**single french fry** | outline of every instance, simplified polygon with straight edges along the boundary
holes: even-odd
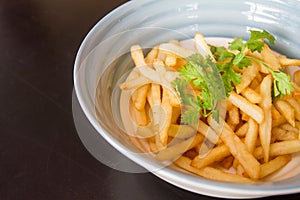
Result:
[[[234,105],[232,109],[228,111],[229,118],[234,125],[240,124],[239,123],[240,121],[239,112],[238,108],[235,106]]]
[[[248,128],[249,127],[245,137],[245,142],[244,140],[245,146],[246,146],[249,153],[253,153],[254,149],[255,150],[257,138],[258,138],[258,124],[251,118],[250,118],[247,124],[248,124]]]
[[[271,140],[272,119],[271,107],[272,105],[272,75],[267,75],[263,80],[260,86],[260,94],[262,98],[260,105],[264,112],[264,120],[259,126],[259,136],[262,147],[264,151],[264,161],[268,163],[269,157],[269,151]]]
[[[234,105],[251,117],[260,124],[261,123],[263,122],[264,118],[264,114],[262,109],[258,106],[249,102],[248,100],[232,91],[231,93],[230,91],[229,99],[232,103]]]
[[[134,62],[136,67],[142,66],[146,65],[145,59],[143,53],[143,52],[140,46],[138,45],[133,45],[130,50],[131,50],[131,56]]]
[[[236,135],[240,137],[244,137],[246,135],[249,128],[249,119],[248,122],[244,123],[243,125],[238,128],[238,129],[235,133]]]
[[[249,183],[253,182],[251,179],[234,174],[224,172],[224,171],[211,167],[206,167],[201,169],[197,169],[197,168],[191,166],[191,161],[189,158],[185,157],[180,157],[179,159],[175,161],[175,165],[192,173],[209,179],[214,180],[226,182],[245,183]]]
[[[245,69],[241,79],[241,83],[236,86],[236,90],[238,94],[240,93],[249,86],[251,82],[256,76],[259,71],[259,65],[257,63],[253,62],[251,66],[249,66]]]
[[[210,127],[204,122],[201,120],[199,120],[198,123],[197,131],[207,138],[211,143],[216,144],[219,140],[219,135]]]
[[[202,135],[198,134],[196,134],[196,135],[180,143],[175,144],[160,151],[158,153],[155,157],[157,160],[161,161],[172,160],[177,158],[183,154],[185,152],[193,148],[205,139],[204,138]]]
[[[298,140],[291,140],[276,142],[271,144],[270,147],[270,151],[269,153],[270,157],[274,157],[275,156],[291,154],[293,153],[300,152],[300,140],[296,139]],[[263,158],[263,151],[262,147],[257,147],[253,153],[256,158],[259,159]]]
[[[263,178],[277,171],[283,167],[291,160],[291,156],[287,155],[280,155],[282,156],[278,156],[274,159],[268,162],[261,165],[261,169],[260,178]]]
[[[231,153],[239,162],[243,167],[245,171],[249,176],[250,177],[255,180],[259,178],[260,170],[260,163],[256,160],[254,156],[248,152],[247,148],[237,135],[235,135],[226,122],[222,123],[223,124],[223,128],[221,129],[219,124],[216,122],[210,117],[208,119],[210,124],[215,131],[221,131],[220,136],[225,145],[228,147]]]
[[[271,111],[272,115],[272,119],[275,120],[276,120],[280,119],[281,115],[278,110],[277,110],[273,104],[272,103]]]
[[[274,138],[278,141],[293,140],[298,139],[298,133],[292,131],[288,131],[284,129],[279,127],[276,127],[272,129],[272,134]]]
[[[150,87],[150,84],[145,84],[147,85],[144,85],[136,89],[137,90],[133,93],[132,98],[134,106],[139,110],[142,110],[144,107],[146,103],[148,91]]]
[[[261,102],[262,98],[261,95],[254,90],[249,87],[245,89],[240,93],[244,96],[244,97],[252,103],[256,104],[257,103]]]
[[[215,62],[216,62],[212,53],[210,50],[210,48],[207,43],[203,35],[199,32],[197,32],[194,36],[195,46],[198,52],[203,55],[209,55],[211,59]]]
[[[295,112],[293,108],[290,104],[283,100],[280,99],[276,101],[275,102],[274,104],[277,109],[286,119],[292,126],[295,126]]]
[[[282,125],[282,124],[287,122],[286,118],[283,116],[281,114],[279,119],[272,120],[272,128]]]
[[[280,69],[281,69],[281,65],[279,61],[277,56],[274,53],[269,47],[267,44],[264,44],[264,45],[261,52],[262,58],[262,60],[274,70],[277,71]]]
[[[153,48],[152,48],[150,52],[149,52],[145,58],[145,61],[147,64],[151,64],[155,61],[153,60],[156,59],[158,54],[158,46],[157,46]]]
[[[183,139],[189,138],[190,137],[196,134],[197,131],[192,127],[188,125],[183,125],[171,124],[168,131],[168,135],[172,137]]]
[[[145,108],[141,110],[138,110],[135,106],[131,106],[133,107],[133,112],[135,121],[137,126],[146,126],[148,124],[148,120]]]
[[[227,169],[227,170],[231,168],[233,164],[234,157],[230,155],[231,156],[228,156],[221,161],[220,164],[223,168]]]
[[[191,164],[192,166],[197,168],[200,169],[214,163],[222,160],[226,157],[230,155],[232,155],[231,154],[227,146],[225,145],[220,145],[216,147],[215,147],[211,150],[209,152],[206,156],[202,157],[203,156],[197,156],[193,159]]]
[[[296,59],[287,58],[286,56],[279,56],[278,58],[277,56],[279,63],[283,66],[300,66],[300,60]]]
[[[300,103],[294,98],[289,98],[285,100],[294,108],[295,113],[295,117],[299,122],[300,120]]]
[[[163,87],[163,90],[161,107],[163,111],[164,116],[163,118],[162,127],[159,133],[158,135],[157,133],[157,143],[156,145],[160,148],[162,148],[166,146],[167,145],[168,137],[168,130],[170,126],[171,122],[172,114],[172,107],[170,103],[168,102],[170,102],[168,90],[167,88]]]
[[[172,111],[172,115],[171,122],[172,124],[176,124],[178,121],[179,120],[180,120],[181,111],[181,107],[173,107]]]
[[[294,72],[293,76],[293,80],[297,85],[298,86],[300,87],[300,70],[296,70],[298,71]],[[298,65],[299,67],[300,65],[300,64]]]
[[[282,124],[280,127],[288,131],[293,131],[291,132],[299,133],[299,127],[296,126],[296,122],[295,125],[295,127],[292,126],[288,123],[284,123],[286,124]]]

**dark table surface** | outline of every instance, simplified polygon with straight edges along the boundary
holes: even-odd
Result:
[[[117,6],[125,2],[124,0],[0,0],[0,120],[0,199],[40,199],[70,199],[74,200],[109,199],[123,200],[134,199],[152,200],[213,199],[213,198],[196,194],[180,189],[165,182],[150,173],[134,174],[122,172],[110,168],[98,161],[86,150],[77,133],[74,123],[72,109],[73,77],[72,79],[73,65],[77,51],[84,37],[96,22]],[[270,197],[268,199],[299,199],[300,194],[284,196]]]

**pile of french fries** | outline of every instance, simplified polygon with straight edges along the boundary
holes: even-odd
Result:
[[[199,33],[194,36],[195,49],[184,48],[179,41],[173,40],[155,47],[145,56],[140,46],[136,45],[132,46],[131,53],[135,68],[128,77],[126,81],[119,86],[123,90],[131,90],[132,94],[129,106],[131,117],[136,127],[136,132],[130,134],[135,136],[133,140],[136,145],[145,152],[151,153],[158,161],[171,161],[177,166],[187,171],[209,179],[230,182],[251,182],[260,181],[281,169],[291,161],[293,154],[300,151],[300,71],[296,71],[293,76],[294,92],[290,95],[272,101],[272,88],[273,78],[269,71],[258,63],[252,61],[252,65],[240,71],[242,75],[241,83],[230,94],[226,100],[226,117],[218,123],[211,117],[199,119],[197,126],[192,126],[180,124],[180,116],[182,111],[180,99],[170,84],[178,76],[177,69],[186,63],[185,58],[201,49],[201,53],[212,55],[204,37]],[[261,53],[255,53],[245,50],[246,55],[252,56],[263,61],[274,70],[283,69],[287,66],[300,66],[300,60],[288,58],[273,51],[265,44]],[[202,92],[195,89],[196,94]]]

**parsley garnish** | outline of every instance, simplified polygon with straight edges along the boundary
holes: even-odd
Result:
[[[172,86],[174,87],[181,99],[181,103],[184,108],[184,112],[181,117],[181,123],[188,124],[196,124],[200,116],[207,117],[211,114],[217,122],[219,119],[219,114],[216,108],[217,104],[221,99],[225,99],[234,88],[237,85],[241,82],[241,74],[234,69],[235,66],[241,69],[250,65],[252,61],[260,63],[268,69],[274,78],[273,88],[274,94],[274,98],[281,97],[291,93],[294,89],[289,76],[282,71],[275,71],[269,66],[256,58],[246,55],[243,51],[247,48],[252,52],[261,52],[264,45],[264,40],[268,40],[271,45],[274,45],[275,39],[273,35],[266,31],[257,31],[251,30],[250,39],[244,43],[242,38],[237,38],[230,43],[228,48],[235,53],[230,52],[224,47],[211,46],[211,50],[217,62],[215,65],[210,56],[203,57],[201,54],[194,54],[186,58],[187,64],[178,69],[178,71],[182,78],[178,78],[172,82]],[[197,88],[202,92],[197,96],[191,92],[193,87]]]
[[[204,57],[199,54],[194,54],[185,59],[189,62],[186,65],[178,69],[179,74],[185,79],[177,78],[172,84],[175,89],[179,95],[181,99],[181,104],[185,107],[185,111],[181,117],[181,123],[188,124],[192,125],[198,123],[199,116],[208,117],[211,113],[216,121],[220,120],[219,119],[219,114],[216,108],[218,101],[225,98],[224,87],[218,70],[215,65],[210,56]],[[201,92],[199,96],[197,96],[191,92],[193,87],[198,88]]]

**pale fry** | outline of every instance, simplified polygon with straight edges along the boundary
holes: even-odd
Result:
[[[300,60],[296,59],[287,58],[286,56],[279,56],[278,59],[281,65],[284,66],[300,66]]]
[[[265,163],[261,165],[261,169],[260,178],[263,178],[277,171],[283,167],[291,160],[291,156],[287,155],[281,155],[283,156],[279,156],[272,160],[267,163]]]
[[[216,144],[218,142],[219,138],[219,136],[214,130],[201,120],[199,120],[198,125],[198,129],[197,127],[198,132],[202,134],[204,136],[211,142],[214,144]]]
[[[259,65],[257,63],[253,62],[251,66],[249,66],[245,69],[243,74],[242,76],[241,83],[236,86],[236,90],[238,94],[242,92],[243,90],[249,86],[251,82],[256,76],[259,71]]]
[[[203,55],[209,55],[211,59],[215,62],[215,60],[213,54],[212,54],[208,45],[203,35],[199,32],[198,32],[194,35],[195,45],[195,46],[198,52]]]
[[[272,119],[271,109],[272,103],[272,96],[271,92],[272,88],[272,76],[268,74],[263,80],[260,86],[260,93],[262,97],[262,101],[260,105],[264,112],[264,120],[259,126],[259,136],[262,147],[264,151],[264,161],[268,163],[269,157],[269,151],[271,140]]]
[[[145,61],[147,64],[151,64],[155,61],[153,60],[156,59],[158,54],[158,47],[156,47],[152,48],[152,49],[147,55],[145,59]]]
[[[292,126],[295,126],[295,112],[293,108],[290,104],[283,100],[280,100],[280,99],[276,101],[275,102],[274,104],[277,109],[286,119]]]
[[[274,53],[269,47],[267,44],[264,44],[263,49],[262,47],[262,51],[261,53],[263,61],[273,69],[273,70],[278,71],[280,68],[281,70],[281,66],[279,62],[278,58]]]
[[[254,149],[255,150],[257,138],[258,138],[258,125],[251,117],[248,122],[248,127],[249,127],[245,137],[245,146],[246,146],[248,151],[250,152],[248,153],[253,153]]]
[[[175,161],[175,165],[197,175],[213,180],[228,182],[243,183],[249,183],[253,182],[252,180],[238,175],[227,173],[225,172],[212,167],[207,167],[200,169],[195,168],[191,166],[191,160],[188,158],[184,157],[180,157],[179,159]]]
[[[196,130],[192,127],[188,125],[183,125],[171,124],[168,131],[168,135],[172,137],[180,138],[181,139],[185,139],[190,137],[196,134]]]
[[[261,95],[254,90],[249,87],[245,89],[241,92],[242,95],[252,103],[255,104],[261,102],[262,98]]]
[[[180,143],[175,144],[160,151],[158,153],[155,157],[157,160],[161,161],[172,160],[177,158],[185,152],[193,148],[201,142],[202,142],[204,138],[202,135],[198,134]]]
[[[249,102],[248,100],[232,91],[230,94],[229,99],[232,103],[234,105],[240,109],[244,112],[246,113],[256,121],[260,124],[261,123],[263,122],[264,118],[264,114],[262,109],[258,106]]]
[[[279,127],[276,127],[272,129],[272,134],[273,136],[277,141],[292,140],[298,139],[298,133],[292,131],[288,131],[284,129]]]

